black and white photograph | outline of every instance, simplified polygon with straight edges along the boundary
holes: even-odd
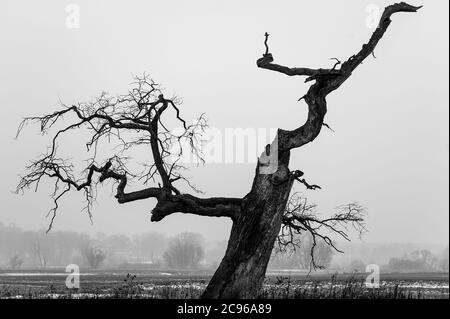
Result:
[[[0,303],[24,304],[44,300],[48,303],[103,303],[112,300],[160,308],[161,313],[177,317],[265,317],[276,314],[286,305],[295,309],[314,300],[316,306],[353,300],[410,300],[432,299],[449,300],[449,2],[445,0],[321,0],[242,1],[194,0],[129,0],[2,0],[0,14],[0,97],[1,111]]]

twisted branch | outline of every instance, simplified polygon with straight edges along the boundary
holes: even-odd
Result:
[[[404,2],[400,2],[386,7],[381,17],[378,27],[373,33],[368,43],[363,45],[361,50],[343,63],[336,59],[336,64],[330,69],[315,69],[300,67],[293,68],[273,63],[274,58],[269,52],[267,43],[268,35],[266,32],[265,39],[266,51],[262,58],[257,60],[257,67],[282,73],[289,76],[306,76],[305,82],[315,81],[308,91],[300,100],[304,99],[308,106],[308,117],[306,123],[297,129],[290,131],[280,129],[278,133],[279,139],[279,151],[282,152],[297,148],[314,140],[319,134],[323,125],[323,121],[327,110],[326,98],[328,94],[340,87],[351,75],[354,70],[371,54],[373,54],[375,48],[379,41],[383,36],[391,22],[390,18],[394,14],[400,12],[417,12],[422,6],[415,7]]]
[[[95,191],[98,184],[111,179],[116,186],[116,198],[119,204],[150,198],[156,198],[158,202],[152,213],[152,221],[158,221],[171,214],[177,212],[201,215],[234,218],[240,210],[240,199],[228,198],[210,198],[204,199],[181,193],[174,183],[184,182],[195,191],[197,190],[181,172],[186,169],[179,161],[184,149],[184,144],[189,145],[190,150],[197,159],[202,161],[202,155],[198,148],[199,144],[199,137],[205,129],[207,124],[202,114],[198,120],[190,125],[182,118],[179,106],[174,99],[166,99],[154,81],[144,74],[144,77],[136,77],[133,88],[125,95],[113,97],[103,93],[92,102],[73,105],[44,116],[27,117],[20,123],[16,138],[29,122],[39,123],[42,134],[47,134],[64,117],[70,115],[75,118],[72,123],[56,131],[53,136],[48,151],[26,167],[27,173],[20,180],[15,192],[21,192],[33,186],[37,190],[43,177],[54,180],[54,191],[52,195],[54,206],[50,211],[51,219],[48,231],[52,227],[59,205],[59,200],[71,190],[84,191],[87,212],[92,218],[91,207],[96,195]],[[76,178],[74,164],[58,156],[58,142],[61,136],[76,129],[86,128],[91,134],[86,144],[87,152],[92,156],[87,160],[88,164],[80,177]],[[137,146],[147,146],[152,163],[142,163],[143,171],[134,173],[127,165],[128,152]],[[176,135],[164,125],[163,116],[170,105],[175,111],[175,118],[183,125],[183,133]],[[119,149],[115,156],[104,160],[98,160],[97,146],[102,140],[113,141]],[[143,188],[136,191],[126,192],[126,187],[130,179],[142,180],[145,185],[151,181],[155,182],[157,186]],[[174,146],[178,146],[179,151],[174,153]],[[60,190],[60,184],[65,185],[64,190]],[[134,132],[130,137],[126,132]],[[98,174],[98,179],[94,179],[94,174]],[[169,161],[175,156],[174,162]]]

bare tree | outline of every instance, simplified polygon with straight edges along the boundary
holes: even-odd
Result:
[[[39,234],[37,234],[33,242],[33,252],[39,263],[39,266],[44,269],[46,268],[48,260],[48,257],[42,246]]]
[[[289,249],[283,246],[279,247],[275,245],[269,265],[272,269],[304,269],[308,270],[323,269],[329,267],[336,251],[331,246],[327,244],[321,239],[317,239],[314,249],[312,249],[313,242],[312,237],[309,233],[305,232],[298,238],[298,247],[292,247]]]
[[[324,240],[320,239],[315,242],[313,242],[312,236],[306,233],[302,237],[301,246],[297,249],[294,250],[294,255],[297,262],[298,262],[297,267],[300,266],[301,269],[324,269],[328,267],[331,263],[333,256],[335,252],[331,246],[327,244]],[[314,245],[314,248],[311,247]]]
[[[265,155],[276,154],[278,160],[274,173],[262,174],[264,163],[260,157],[251,189],[243,198],[230,198],[222,197],[202,198],[181,192],[178,185],[183,181],[192,186],[188,179],[182,175],[183,168],[176,159],[170,163],[170,158],[179,156],[184,149],[176,153],[171,151],[173,146],[186,140],[189,144],[192,152],[201,159],[196,142],[206,124],[203,117],[190,126],[181,118],[178,99],[167,99],[152,80],[145,76],[137,79],[133,88],[125,95],[114,98],[104,93],[94,101],[71,106],[47,115],[26,118],[19,127],[19,132],[27,122],[34,121],[40,123],[42,133],[47,133],[64,116],[72,116],[72,124],[56,131],[47,153],[30,163],[27,174],[20,181],[17,190],[21,191],[29,187],[36,187],[43,178],[54,179],[54,206],[49,213],[52,218],[51,227],[55,218],[60,198],[73,190],[82,191],[86,199],[86,211],[90,214],[97,184],[112,180],[116,186],[116,199],[121,204],[154,197],[158,202],[152,211],[151,221],[160,221],[165,217],[174,213],[186,213],[204,216],[231,218],[233,224],[225,256],[202,296],[208,298],[241,297],[256,297],[261,286],[274,243],[283,224],[298,232],[303,228],[319,237],[318,228],[312,228],[309,224],[318,224],[317,220],[307,220],[293,216],[287,219],[284,214],[293,183],[297,180],[309,189],[319,188],[306,182],[301,171],[289,169],[290,151],[315,140],[322,129],[327,108],[326,97],[343,84],[366,58],[371,55],[390,24],[392,14],[399,12],[415,12],[421,7],[415,7],[402,2],[385,8],[379,24],[367,44],[363,45],[361,50],[343,63],[338,62],[330,69],[292,68],[273,63],[274,59],[267,44],[268,36],[266,32],[266,52],[257,62],[258,67],[291,76],[306,76],[306,82],[314,82],[302,99],[308,104],[308,115],[306,123],[293,130],[279,129],[274,143],[266,148]],[[87,128],[91,134],[86,146],[90,155],[82,175],[77,177],[73,164],[59,156],[57,150],[58,141],[61,136],[81,127]],[[146,147],[151,151],[152,163],[144,163],[142,171],[138,171],[128,166],[127,150],[137,147]],[[108,158],[99,158],[96,146],[106,140],[118,142],[120,149],[115,155]],[[182,133],[175,135],[166,126],[165,116],[172,110],[184,129]],[[127,186],[131,180],[154,184],[138,190],[128,191]],[[332,221],[322,221],[322,228],[333,228]],[[340,216],[353,216],[352,211]],[[94,179],[94,174],[98,175],[99,179]],[[347,221],[339,220],[341,224]]]
[[[83,256],[86,260],[90,268],[98,268],[101,264],[106,258],[106,254],[103,249],[97,246],[90,244],[87,245],[81,249],[81,252]]]
[[[448,272],[449,270],[449,246],[447,246],[443,251],[441,255],[441,259],[439,263],[439,264],[441,271]]]
[[[15,270],[20,268],[24,262],[24,261],[17,253],[10,258],[9,263],[10,267]]]
[[[188,232],[184,232],[174,237],[170,242],[167,250],[163,256],[166,263],[168,267],[182,269],[195,269],[199,267],[200,263],[204,257],[204,250],[201,238],[196,234]]]

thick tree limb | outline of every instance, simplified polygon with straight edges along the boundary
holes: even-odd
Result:
[[[277,64],[271,62],[275,61],[274,60],[272,54],[268,53],[261,58],[257,60],[257,66],[261,68],[279,72],[289,76],[307,76],[311,77],[315,76],[336,75],[342,74],[338,71],[329,69],[315,69],[300,67],[296,67],[292,68]],[[309,79],[305,81],[310,81]]]
[[[237,218],[241,211],[241,207],[242,199],[238,198],[223,198],[219,197],[207,198],[200,198],[187,194],[182,194],[178,195],[169,195],[162,200],[160,199],[155,207],[152,211],[151,221],[159,221],[171,214],[179,212],[211,217],[228,217],[234,220]]]
[[[383,36],[391,22],[390,18],[394,14],[400,12],[415,12],[421,8],[421,6],[417,7],[401,2],[386,7],[381,17],[378,27],[373,33],[368,43],[363,45],[362,49],[357,53],[341,64],[339,59],[332,69],[292,68],[273,63],[273,57],[269,52],[267,43],[268,33],[265,34],[266,53],[257,62],[258,67],[282,73],[291,76],[297,75],[302,76],[308,76],[304,82],[315,81],[303,98],[308,106],[308,117],[306,123],[297,129],[290,131],[280,129],[278,133],[279,139],[279,151],[282,152],[299,147],[314,140],[318,135],[323,125],[324,118],[327,111],[326,96],[339,87],[348,79],[357,66],[361,64],[374,50],[379,41]],[[341,68],[337,68],[340,64]]]
[[[379,25],[373,33],[368,43],[363,45],[361,50],[356,54],[351,57],[342,65],[341,69],[348,75],[370,55],[374,52],[375,48],[379,41],[383,36],[389,26],[391,22],[391,16],[396,13],[401,12],[417,12],[423,6],[413,6],[408,4],[404,2],[400,2],[386,7],[380,19]]]

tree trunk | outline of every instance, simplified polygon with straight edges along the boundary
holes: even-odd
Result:
[[[292,185],[289,175],[288,165],[289,161],[289,151],[279,158],[278,169],[275,174],[267,175],[259,173],[260,165],[258,164],[251,191],[244,199],[242,206],[242,212],[233,224],[225,255],[202,296],[204,298],[256,298],[262,285],[275,240],[280,231],[283,215]]]

